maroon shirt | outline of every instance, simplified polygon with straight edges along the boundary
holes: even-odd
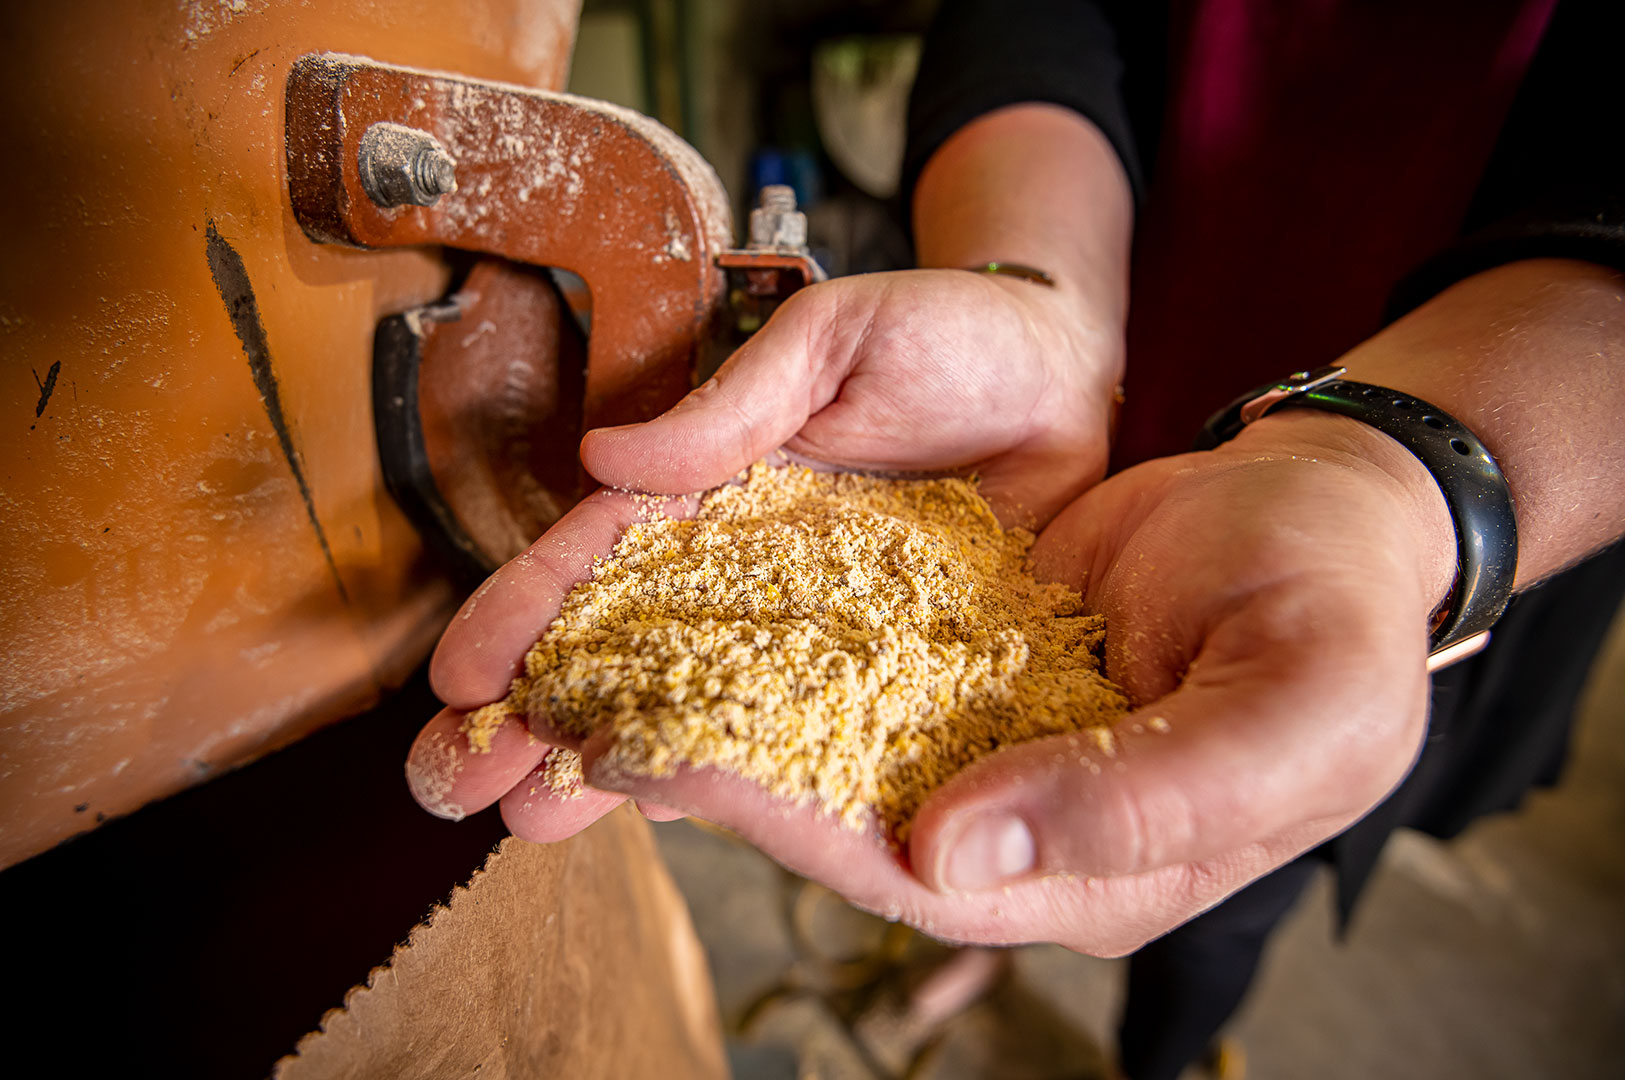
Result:
[[[1138,222],[1129,321],[1127,397],[1114,463],[1120,466],[1185,449],[1207,415],[1242,391],[1295,369],[1327,364],[1381,327],[1384,305],[1397,280],[1455,238],[1508,110],[1555,8],[1555,0],[1317,0],[1190,0],[1174,5],[1168,96],[1156,166]]]

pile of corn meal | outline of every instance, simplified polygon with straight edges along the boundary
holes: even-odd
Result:
[[[1100,674],[1104,618],[1079,614],[1080,595],[1063,585],[1037,583],[1025,567],[1032,534],[1002,530],[972,483],[957,479],[903,481],[756,464],[740,483],[709,492],[692,520],[657,519],[634,525],[565,600],[560,615],[529,653],[506,701],[473,713],[465,727],[476,749],[510,713],[546,719],[560,730],[583,736],[608,726],[615,738],[604,763],[628,774],[666,776],[680,765],[709,766],[747,778],[788,799],[811,803],[854,828],[866,828],[872,811],[899,841],[926,795],[960,770],[1003,745],[1089,728],[1109,747],[1109,725],[1130,707],[1126,696]],[[554,751],[546,775],[560,790],[579,780],[579,764]]]

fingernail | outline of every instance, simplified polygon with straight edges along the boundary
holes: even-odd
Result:
[[[449,798],[455,786],[454,781],[462,765],[456,745],[437,732],[427,740],[415,745],[409,754],[405,770],[409,789],[420,805],[430,813],[447,820],[460,821],[467,815],[463,807]]]
[[[1028,874],[1036,866],[1036,847],[1031,831],[1021,818],[1008,813],[994,812],[974,819],[965,827],[947,855],[942,877],[948,888],[960,891],[982,891]]]

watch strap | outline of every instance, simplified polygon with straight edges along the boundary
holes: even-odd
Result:
[[[1275,410],[1305,408],[1336,413],[1375,427],[1401,444],[1427,468],[1444,496],[1457,536],[1457,578],[1432,633],[1429,647],[1435,658],[1459,659],[1469,639],[1484,639],[1511,599],[1518,552],[1516,521],[1510,492],[1499,466],[1478,438],[1454,417],[1416,396],[1343,378],[1344,368],[1334,367],[1299,372],[1251,391],[1211,417],[1196,440],[1196,450],[1208,450],[1235,436],[1246,425]]]

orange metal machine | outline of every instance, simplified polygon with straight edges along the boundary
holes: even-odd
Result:
[[[568,0],[284,6],[238,2],[132,7],[109,3],[25,6],[11,13],[3,79],[9,196],[0,202],[10,254],[0,269],[1,527],[0,866],[234,766],[370,704],[422,659],[458,596],[451,567],[477,573],[517,553],[582,492],[574,446],[583,427],[650,416],[685,392],[724,298],[725,264],[796,271],[808,263],[763,252],[727,254],[730,218],[720,181],[692,149],[657,123],[622,108],[540,89],[562,84],[576,11]],[[586,283],[592,332],[585,335],[543,267],[569,270]]]
[[[718,178],[690,147],[657,123],[622,108],[561,94],[578,10],[573,0],[361,0],[299,5],[237,0],[133,3],[11,5],[0,40],[5,168],[0,317],[0,867],[265,753],[375,702],[422,662],[470,577],[517,553],[583,492],[575,446],[583,427],[650,416],[682,395],[715,331],[731,266],[752,296],[790,290],[817,272],[796,250],[729,252],[729,208]],[[579,289],[572,311],[549,270],[571,271]]]

